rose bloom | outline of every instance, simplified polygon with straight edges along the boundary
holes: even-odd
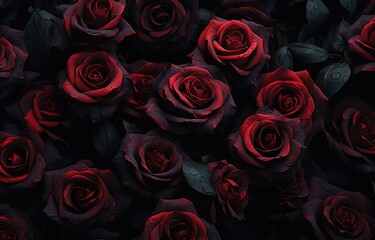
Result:
[[[173,0],[167,1],[157,0],[131,0],[127,2],[126,17],[133,27],[135,29],[137,38],[140,42],[145,44],[145,51],[149,51],[150,49],[159,50],[163,48],[169,49],[171,53],[175,53],[175,51],[185,50],[190,45],[198,30],[199,22],[199,17],[198,0]],[[163,51],[164,54],[169,51]]]
[[[348,40],[348,51],[360,56],[362,58],[368,61],[375,61],[375,53],[374,55],[375,47],[375,31],[374,33],[375,25],[375,18],[373,17],[368,23],[363,26],[361,30],[359,35],[354,36]]]
[[[375,21],[374,15],[362,15],[357,21],[347,28],[342,31],[341,33],[347,42],[347,51],[353,63],[353,70],[354,74],[361,72],[373,72],[375,68],[375,63],[374,65],[375,57],[375,39],[374,35]]]
[[[77,164],[68,166],[67,168],[47,172],[46,176],[45,193],[44,197],[47,199],[47,203],[43,211],[49,218],[58,223],[65,226],[102,226],[107,224],[115,218],[118,209],[114,197],[119,187],[117,180],[113,173],[109,170],[101,170],[94,168],[92,162],[85,160],[81,160]],[[130,207],[130,203],[127,198],[123,198],[121,203]]]
[[[172,239],[185,239],[208,240],[217,240],[221,239],[219,234],[214,226],[210,224],[198,216],[193,204],[193,203],[186,199],[182,198],[181,199],[167,200],[161,199],[158,203],[150,218],[146,222],[143,231],[139,238],[143,240],[149,239],[151,240]]]
[[[114,58],[106,52],[102,51],[90,51],[73,54],[69,59],[67,63],[66,71],[61,72],[58,76],[59,89],[68,100],[70,106],[81,118],[88,117],[94,122],[104,118],[109,118],[115,111],[119,102],[125,97],[129,89],[129,84],[126,80],[127,73],[120,63]]]
[[[0,36],[0,99],[4,99],[12,94],[16,88],[16,84],[20,83],[24,79],[23,72],[24,65],[28,56],[25,52],[16,46],[11,43],[9,39],[5,38],[4,36]],[[0,31],[2,31],[1,27]]]
[[[6,203],[2,203],[0,206],[0,235],[1,239],[12,240],[31,240],[35,239],[35,235],[34,230],[30,221],[24,214],[14,209]]]
[[[309,189],[307,185],[306,181],[304,177],[304,173],[305,171],[301,168],[294,173],[283,176],[276,181],[273,189],[276,189],[273,191],[277,196],[277,206],[286,206],[289,208],[298,208],[301,206],[302,202],[309,194]]]
[[[223,161],[213,162],[208,164],[210,171],[213,184],[218,194],[219,204],[223,209],[224,213],[228,216],[230,216],[238,220],[243,220],[244,218],[243,209],[247,207],[248,201],[248,194],[247,192],[249,184],[247,174],[243,170],[239,169],[233,165],[228,163],[226,160],[221,160]]]
[[[31,90],[24,95],[19,101],[18,105],[27,127],[32,130],[38,132],[39,134],[44,133],[54,140],[63,141],[62,136],[66,130],[70,128],[72,122],[70,118],[66,113],[61,102],[58,98],[57,91],[55,87],[47,84],[35,90]]]
[[[223,19],[216,18],[211,20],[199,37],[197,50],[193,56],[193,62],[203,57],[205,62],[212,63],[221,67],[224,66],[229,66],[235,74],[241,77],[250,76],[250,75],[254,77],[259,74],[267,60],[269,59],[268,52],[268,44],[269,34],[267,29],[261,25],[243,20],[232,20],[228,21]]]
[[[127,80],[131,82],[132,88],[131,87],[129,98],[126,99],[121,108],[122,112],[137,118],[145,118],[146,116],[144,106],[146,104],[152,93],[152,84],[155,79],[166,67],[166,65],[158,63],[142,61],[138,61],[127,68],[129,70],[129,74]]]
[[[328,197],[321,199],[313,199],[304,204],[302,208],[304,218],[311,224],[315,236],[317,240],[332,239],[354,239],[369,240],[373,239],[374,233],[374,218],[373,220],[374,213],[362,194],[354,192],[346,192],[342,191],[329,195]]]
[[[271,20],[269,16],[265,13],[264,8],[265,3],[261,1],[257,0],[252,1],[244,0],[222,0],[219,5],[215,9],[216,15],[222,18],[230,20],[239,20],[243,19],[249,21],[250,21],[266,26],[271,26]]]
[[[37,183],[41,181],[45,166],[45,161],[43,157],[44,150],[44,146],[43,142],[37,133],[30,131],[25,131],[22,135],[18,136],[5,132],[0,132],[0,186],[4,189],[1,190],[18,190],[32,187]]]
[[[130,188],[139,194],[146,196],[154,196],[157,198],[164,198],[173,196],[179,190],[182,185],[183,179],[182,169],[183,165],[183,158],[184,154],[174,140],[159,131],[153,130],[145,134],[127,134],[121,143],[118,154],[113,161],[122,182],[125,186]]]
[[[311,128],[321,123],[321,114],[325,109],[328,100],[325,96],[312,80],[307,71],[295,72],[283,67],[281,67],[272,72],[264,74],[258,78],[258,90],[256,94],[256,103],[258,107],[268,106],[279,112],[284,116],[290,119],[299,119],[307,133]]]
[[[123,40],[127,36],[134,34],[134,32],[130,25],[123,19],[122,15],[126,6],[119,2],[112,0],[78,0],[78,2],[70,6],[64,13],[65,28],[68,35],[74,42],[89,42],[93,41],[96,42],[113,41],[117,43]]]
[[[212,133],[218,126],[223,121],[234,114],[235,110],[235,105],[230,92],[230,87],[226,84],[223,76],[219,73],[217,69],[211,66],[190,66],[182,67],[171,65],[167,71],[160,77],[160,81],[157,84],[159,98],[151,98],[145,106],[146,114],[150,117],[164,130],[178,134],[186,134],[194,131],[200,133]]]
[[[375,112],[374,108],[366,103],[362,99],[356,98],[347,98],[342,100],[339,104],[335,106],[332,113],[327,120],[329,123],[327,127],[328,131],[326,133],[329,145],[339,156],[344,162],[354,165],[358,170],[367,174],[375,172]]]
[[[288,120],[277,112],[271,110],[267,108],[262,108],[256,113],[248,117],[242,124],[239,130],[229,136],[230,143],[233,149],[233,154],[247,163],[256,170],[261,170],[270,173],[283,173],[295,166],[298,166],[304,140],[304,135],[301,128],[300,128],[295,120]]]

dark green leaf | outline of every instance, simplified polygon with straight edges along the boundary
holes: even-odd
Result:
[[[200,9],[199,10],[200,22],[199,24],[201,28],[205,28],[211,20],[212,19],[214,18],[214,13],[206,9],[202,8]]]
[[[343,19],[342,20],[338,26],[336,27],[334,36],[330,45],[333,51],[340,52],[342,52],[345,48],[345,42],[341,34],[341,31],[346,28],[349,27],[350,24]]]
[[[316,81],[317,84],[325,94],[328,97],[330,97],[337,93],[345,84],[349,79],[351,75],[351,70],[350,65],[345,62],[341,62],[343,63],[336,63],[326,67],[322,69],[321,70],[318,74]]]
[[[210,172],[207,166],[193,161],[193,160],[189,159],[185,159],[183,169],[183,173],[187,183],[189,184],[189,186],[201,193],[206,194],[204,195],[216,196],[216,192],[212,184]]]
[[[311,44],[305,43],[294,43],[289,45],[289,49],[292,53],[294,58],[302,63],[318,63],[323,62],[328,59],[329,54],[324,49]]]
[[[356,8],[357,4],[357,0],[340,0],[341,5],[351,14],[353,14]]]
[[[112,123],[108,121],[104,121],[102,122],[98,122],[98,123],[94,125],[93,129],[92,140],[96,151],[102,159],[110,159],[117,153],[120,143],[120,136],[118,132]]]
[[[31,62],[38,68],[42,68],[48,62],[50,57],[51,37],[50,33],[56,21],[56,17],[50,13],[46,11],[38,9],[35,9],[32,14],[25,28],[25,43],[27,48],[29,52]]]
[[[126,133],[141,133],[143,132],[139,127],[134,124],[124,120],[122,121],[123,123],[123,125],[126,131]]]
[[[306,6],[306,16],[308,23],[311,28],[311,29],[316,30],[318,29],[325,23],[329,16],[329,10],[322,0],[308,0]]]
[[[293,57],[290,51],[287,46],[283,46],[285,47],[282,47],[277,50],[272,58],[272,65],[274,69],[275,69],[281,66],[285,66],[286,68],[293,69]]]

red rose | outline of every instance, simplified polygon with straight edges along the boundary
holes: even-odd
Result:
[[[65,28],[69,37],[74,41],[81,42],[93,41],[100,42],[110,40],[114,41],[117,43],[123,40],[127,36],[134,34],[134,32],[130,25],[123,19],[122,15],[126,6],[121,3],[111,0],[78,0],[78,2],[70,6],[64,13]]]
[[[264,12],[264,2],[257,0],[253,1],[243,0],[223,0],[215,10],[216,15],[222,18],[230,20],[234,19],[239,20],[243,19],[249,21],[261,24],[265,26],[271,26],[270,17]]]
[[[28,131],[21,136],[17,136],[4,132],[0,132],[0,184],[4,190],[16,190],[33,187],[37,183],[41,181],[45,166],[45,161],[43,157],[44,145],[38,134],[34,132]]]
[[[201,34],[198,41],[198,48],[199,52],[195,50],[195,56],[193,56],[193,64],[198,58],[201,63],[200,54],[202,54],[205,62],[211,63],[211,62],[219,66],[228,65],[234,70],[236,74],[243,77],[246,76],[251,76],[253,77],[259,74],[264,65],[269,58],[267,54],[268,50],[268,45],[269,33],[264,27],[255,23],[244,20],[231,20],[229,21],[217,18],[212,20]]]
[[[208,166],[210,170],[212,181],[218,195],[219,200],[219,204],[223,209],[224,213],[228,216],[232,216],[238,220],[243,220],[244,218],[243,209],[247,207],[248,201],[248,194],[247,192],[249,184],[247,174],[242,170],[237,168],[233,165],[228,163],[226,160],[222,160],[223,161],[209,163]]]
[[[127,2],[126,16],[128,20],[132,25],[136,32],[137,38],[140,42],[145,44],[144,49],[147,53],[150,49],[159,50],[166,47],[170,51],[161,51],[162,54],[170,53],[175,54],[176,51],[184,50],[189,47],[198,30],[199,22],[199,15],[198,0],[172,0],[168,1],[158,0],[131,0]]]
[[[347,144],[353,149],[357,150],[357,151],[366,155],[375,156],[375,112],[373,111],[361,110],[353,108],[347,108],[343,113],[343,119],[341,127]]]
[[[16,84],[20,83],[20,81],[24,79],[23,72],[24,65],[28,56],[25,52],[16,46],[11,43],[9,39],[5,38],[4,36],[0,36],[0,99],[3,99],[7,97],[12,94],[12,93],[16,88]],[[3,31],[1,24],[0,26],[0,32]],[[13,32],[6,29],[4,31]]]
[[[0,238],[5,240],[32,240],[36,237],[31,223],[29,219],[21,213],[12,208],[6,203],[2,203],[0,206]]]
[[[144,240],[148,239],[152,240],[169,239],[186,239],[209,240],[219,240],[220,237],[215,227],[198,216],[193,204],[186,199],[167,200],[160,200],[154,211],[152,216],[147,220],[142,233],[140,239]]]
[[[356,35],[348,40],[348,51],[356,54],[368,61],[375,61],[375,53],[374,55],[375,47],[375,19],[374,17],[366,24],[365,24],[361,30],[359,35]]]
[[[230,87],[224,82],[225,80],[215,68],[208,66],[192,66],[182,67],[171,65],[167,71],[161,76],[158,85],[158,90],[159,98],[151,98],[145,106],[146,112],[162,129],[178,134],[186,134],[192,131],[203,133],[212,133],[224,119],[233,115],[235,111],[235,105],[230,92]]]
[[[110,55],[103,51],[92,51],[73,54],[68,60],[66,70],[58,75],[58,79],[60,91],[67,97],[72,108],[82,118],[87,114],[94,122],[104,118],[108,118],[112,115],[121,99],[123,99],[128,90],[128,82],[125,80],[127,73],[123,67]]]
[[[328,120],[330,124],[326,127],[329,131],[326,134],[330,147],[336,152],[342,161],[351,164],[359,170],[359,171],[367,174],[375,172],[375,113],[374,108],[366,103],[361,99],[357,98],[347,98],[340,102],[333,110]]]
[[[52,171],[46,173],[46,184],[45,195],[47,202],[43,212],[50,218],[60,224],[68,226],[99,226],[106,225],[114,219],[119,206],[116,205],[114,197],[120,187],[114,174],[108,170],[100,170],[92,167],[92,162],[86,160],[82,160],[77,163],[66,168]],[[122,198],[121,204],[129,206],[131,202],[126,198]]]
[[[145,114],[144,106],[147,102],[150,97],[152,84],[156,76],[164,70],[166,66],[162,64],[150,62],[139,61],[129,66],[129,74],[127,80],[131,82],[132,88],[130,92],[130,96],[126,100],[122,107],[122,112],[135,117],[139,118],[143,118],[148,115]]]
[[[298,166],[301,152],[303,146],[304,136],[296,121],[288,120],[276,112],[271,111],[267,108],[263,108],[253,115],[249,116],[243,123],[240,128],[239,131],[229,136],[233,149],[235,155],[256,169],[265,171],[268,173],[283,173],[290,169],[294,166]]]
[[[284,176],[277,181],[274,186],[275,192],[277,196],[277,205],[283,207],[281,206],[286,206],[290,208],[299,208],[301,204],[303,199],[309,195],[309,189],[305,180],[304,175],[305,171],[301,168],[296,172],[292,174],[288,174]]]
[[[313,199],[304,204],[302,208],[304,218],[308,220],[313,229],[316,239],[320,240],[329,239],[357,239],[368,240],[373,239],[373,231],[375,230],[373,224],[374,219],[372,218],[374,213],[370,209],[370,213],[366,211],[367,207],[371,209],[366,202],[365,198],[362,194],[354,192],[346,192],[342,191],[331,195],[323,199]],[[369,225],[370,218],[373,225]]]
[[[342,31],[341,33],[348,44],[347,46],[347,50],[352,61],[354,66],[353,70],[354,74],[365,71],[373,72],[375,69],[375,63],[374,65],[375,57],[375,36],[374,38],[375,20],[374,15],[362,15],[357,21],[347,28]]]
[[[300,120],[306,132],[310,131],[311,127],[320,124],[319,120],[321,120],[320,115],[324,110],[328,100],[318,87],[316,85],[310,77],[307,71],[294,72],[283,67],[281,67],[270,73],[267,73],[258,78],[258,91],[256,95],[256,102],[258,107],[268,106],[290,119],[296,119]],[[319,122],[314,125],[313,122]]]
[[[184,155],[178,145],[173,140],[157,131],[153,130],[145,134],[127,134],[123,140],[119,149],[119,152],[114,160],[118,173],[123,184],[138,193],[143,195],[150,196],[154,195],[159,198],[169,197],[173,195],[180,189],[183,178],[182,170]]]
[[[19,107],[25,120],[26,126],[30,129],[39,133],[45,133],[51,138],[59,141],[63,140],[61,134],[64,134],[64,130],[68,129],[71,125],[71,119],[65,113],[62,107],[62,103],[59,101],[55,87],[51,85],[45,85],[37,90],[32,90],[27,93],[20,99],[19,103]]]

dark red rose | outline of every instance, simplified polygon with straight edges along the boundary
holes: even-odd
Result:
[[[375,156],[375,112],[373,111],[360,110],[352,108],[349,108],[344,111],[342,125],[341,125],[344,136],[347,143],[350,147],[366,155],[366,154]]]
[[[26,124],[27,128],[39,133],[45,133],[51,138],[59,141],[63,141],[61,134],[63,134],[71,126],[72,122],[68,115],[65,112],[63,106],[61,102],[58,98],[57,92],[55,87],[51,85],[43,85],[40,89],[28,91],[19,101],[19,106],[22,115]]]
[[[240,20],[242,19],[264,25],[265,26],[270,26],[271,20],[269,16],[265,12],[263,7],[264,3],[262,1],[256,0],[251,1],[247,0],[223,0],[218,6],[215,10],[216,15],[222,18],[230,20]]]
[[[64,13],[65,28],[68,35],[74,42],[102,42],[111,40],[117,43],[121,41],[126,37],[134,33],[134,32],[130,25],[123,19],[122,15],[126,6],[119,2],[112,0],[78,0],[78,2],[70,6]]]
[[[233,165],[228,163],[226,160],[221,160],[223,161],[213,162],[208,164],[210,171],[213,184],[218,194],[219,204],[223,209],[224,213],[228,216],[232,216],[238,220],[243,220],[244,218],[243,209],[247,207],[248,201],[248,192],[247,192],[249,184],[247,174],[243,170],[239,169]]]
[[[45,161],[43,157],[44,145],[41,139],[37,133],[31,131],[27,131],[22,135],[18,136],[5,132],[0,132],[0,184],[4,190],[18,190],[32,187],[37,183],[41,181],[45,166]]]
[[[77,163],[66,168],[48,172],[46,174],[46,184],[45,195],[47,202],[43,212],[50,218],[60,224],[68,226],[75,226],[79,225],[88,226],[100,226],[105,225],[112,221],[116,216],[118,208],[115,202],[114,196],[116,188],[120,188],[116,178],[112,172],[108,170],[100,170],[92,167],[92,162],[86,160],[82,160]],[[121,204],[130,205],[129,199],[123,198]]]
[[[219,240],[220,237],[215,227],[198,216],[193,204],[193,203],[186,199],[182,198],[180,199],[168,200],[160,199],[151,217],[146,222],[142,233],[140,239],[144,240],[148,239],[152,240],[171,239],[186,239],[209,240]]]
[[[367,60],[372,62],[375,61],[375,31],[374,33],[375,25],[375,18],[373,17],[368,23],[364,25],[360,32],[360,34],[353,37],[348,40],[348,51],[359,55],[363,58]]]
[[[159,98],[151,98],[145,106],[146,113],[164,130],[178,134],[186,134],[193,131],[200,133],[212,133],[222,121],[234,114],[235,110],[235,105],[230,92],[230,87],[226,84],[223,76],[219,73],[217,69],[211,66],[192,66],[180,67],[172,64],[167,71],[160,77],[160,81],[157,86]]]
[[[305,171],[301,168],[296,172],[292,174],[288,174],[277,180],[274,186],[275,192],[277,196],[277,205],[282,206],[286,206],[290,208],[299,208],[301,205],[303,199],[309,195],[309,189],[307,185],[306,181],[304,177],[304,173]]]
[[[373,72],[375,69],[375,34],[373,30],[375,29],[375,19],[373,15],[364,15],[349,27],[343,30],[342,34],[344,38],[348,43],[347,50],[349,54],[352,59],[354,67],[353,69],[355,74],[364,71],[368,71]]]
[[[362,194],[355,192],[347,192],[341,191],[328,196],[328,197],[321,199],[313,199],[304,204],[302,208],[304,218],[308,220],[311,225],[316,238],[317,240],[332,239],[355,239],[368,240],[373,239],[373,231],[375,230],[373,224],[374,220],[373,218],[374,214],[373,210],[368,210],[371,212],[367,212],[368,206],[367,201]]]
[[[256,96],[256,103],[258,107],[268,106],[277,111],[287,118],[299,120],[304,127],[305,131],[309,132],[313,126],[321,124],[321,114],[325,109],[326,104],[328,100],[325,96],[312,80],[307,71],[294,72],[284,67],[281,67],[270,73],[267,73],[258,78],[258,89]]]
[[[158,50],[162,48],[169,48],[178,51],[186,49],[194,38],[197,32],[199,23],[199,17],[198,0],[172,0],[168,1],[160,0],[131,0],[127,2],[127,18],[132,25],[136,32],[137,37],[139,41],[145,44],[145,51],[152,49]]]
[[[72,108],[81,118],[88,117],[94,122],[104,118],[109,118],[113,113],[117,107],[118,103],[125,97],[129,89],[126,79],[127,73],[123,67],[110,55],[103,51],[92,51],[73,54],[68,61],[66,71],[61,72],[58,76],[59,87],[61,92],[67,97]]]
[[[269,173],[283,173],[295,166],[298,166],[304,140],[304,135],[302,131],[295,120],[288,120],[277,112],[271,110],[267,108],[262,108],[256,113],[250,116],[244,121],[239,130],[229,136],[230,143],[233,147],[234,154],[251,166]]]
[[[223,66],[226,65],[231,67],[237,75],[242,77],[247,76],[253,77],[259,74],[264,65],[269,58],[268,51],[268,46],[269,32],[264,26],[244,20],[232,20],[228,21],[220,18],[216,18],[211,20],[209,24],[201,34],[198,41],[198,46],[193,56],[193,63],[201,62],[204,58],[204,62],[213,63],[219,66]]]
[[[165,69],[166,65],[164,64],[149,62],[142,61],[138,61],[129,67],[129,74],[127,80],[131,82],[132,86],[129,97],[122,106],[122,112],[135,117],[139,118],[143,118],[148,115],[145,114],[144,106],[147,102],[150,97],[152,84],[156,76],[162,72]]]
[[[120,145],[119,151],[114,161],[118,173],[123,184],[141,195],[150,196],[155,195],[156,198],[164,198],[173,196],[180,188],[183,180],[182,170],[184,159],[184,154],[174,140],[155,130],[143,134],[127,134]]]
[[[330,125],[326,128],[330,130],[326,133],[329,145],[339,156],[341,160],[347,163],[352,164],[362,172],[367,173],[375,173],[375,110],[361,99],[357,98],[346,98],[335,107],[328,120]]]
[[[6,203],[2,203],[0,206],[0,239],[9,240],[33,240],[35,236],[33,228],[29,219],[21,213],[12,208]]]
[[[3,99],[7,97],[12,94],[16,87],[16,84],[22,83],[24,78],[23,71],[24,65],[28,56],[23,50],[16,46],[11,43],[9,39],[4,36],[0,36],[0,99]],[[0,32],[3,31],[1,24],[0,26]],[[4,31],[8,31],[10,30],[5,29]]]

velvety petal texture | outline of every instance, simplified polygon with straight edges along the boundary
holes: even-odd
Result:
[[[146,114],[150,117],[163,129],[170,132],[178,134],[186,134],[191,132],[212,133],[218,126],[223,121],[234,114],[235,110],[235,105],[231,95],[230,88],[225,82],[225,78],[221,76],[217,69],[211,66],[187,66],[183,67],[171,65],[165,73],[159,77],[157,84],[158,96],[154,98],[149,99],[145,106]]]
[[[79,0],[78,2],[70,6],[64,13],[65,30],[72,41],[77,43],[88,42],[101,43],[111,41],[117,43],[121,41],[126,37],[135,33],[131,26],[126,22],[122,15],[125,9],[125,4],[112,0]]]
[[[129,84],[126,80],[127,72],[118,61],[105,51],[90,51],[73,54],[69,59],[66,66],[66,70],[60,73],[57,78],[60,90],[68,100],[70,105],[81,118],[87,117],[94,122],[104,118],[109,118],[116,109],[119,102],[128,94],[129,88]]]

